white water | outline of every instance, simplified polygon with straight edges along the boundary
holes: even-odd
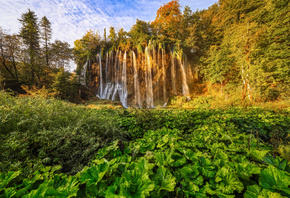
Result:
[[[80,74],[80,84],[84,85],[85,87],[86,85],[86,74],[87,70],[88,60],[83,67],[83,68]]]
[[[179,62],[181,70],[182,78],[182,92],[184,96],[188,96],[189,94],[189,89],[188,87],[186,75],[184,67],[184,62],[182,62],[182,57],[177,53],[176,53],[178,57]]]
[[[151,64],[149,51],[148,47],[146,47],[145,52],[145,57],[147,61],[145,63],[147,67],[145,68],[148,70],[144,71],[147,73],[147,92],[146,97],[147,107],[150,108],[154,108],[153,94],[152,77]]]
[[[122,83],[120,87],[118,87],[122,90],[121,91],[119,94],[120,101],[125,108],[128,108],[127,99],[127,82],[126,71],[127,67],[126,58],[126,51],[124,54],[123,61],[121,77]]]
[[[112,101],[115,101],[116,96],[118,89],[119,86],[118,81],[118,75],[117,66],[119,61],[118,60],[119,51],[117,51],[116,54],[114,68],[114,78],[113,76],[114,82],[114,89],[112,97]]]
[[[103,94],[103,77],[102,66],[101,53],[101,49],[100,52],[97,57],[98,57],[99,65],[100,78],[99,93],[99,97],[102,99],[104,99]]]
[[[189,96],[189,92],[188,81],[191,80],[191,70],[188,66],[184,54],[177,54],[177,52],[172,51],[168,57],[166,54],[165,49],[161,47],[157,50],[150,42],[146,48],[145,47],[144,53],[140,52],[136,55],[134,51],[130,52],[131,59],[127,60],[127,52],[118,51],[109,53],[107,52],[103,52],[104,56],[102,61],[101,52],[97,55],[96,59],[99,66],[99,87],[98,96],[102,99],[119,100],[125,108],[131,105],[138,107],[142,107],[142,102],[146,102],[146,106],[149,108],[154,108],[154,103],[158,104],[158,99],[163,100],[163,104],[166,105],[169,94],[167,93],[170,88],[173,94],[181,93],[185,96]],[[84,83],[86,82],[85,75],[89,63],[87,62],[81,72],[80,79]],[[175,73],[180,71],[180,75]],[[170,71],[170,76],[166,75]]]
[[[175,66],[175,62],[174,51],[172,51],[171,56],[171,74],[172,80],[171,78],[172,86],[172,90],[174,95],[175,95],[177,94],[176,89],[176,79]]]
[[[138,73],[136,60],[136,56],[133,50],[132,52],[133,56],[133,60],[134,76],[134,90],[135,98],[135,102],[138,107],[141,107],[141,103],[140,92],[139,84]]]
[[[164,55],[165,53],[163,48],[162,50],[162,65],[163,79],[163,96],[164,102],[165,104],[167,99],[166,94],[166,76],[165,63],[165,59],[164,61],[165,55]]]

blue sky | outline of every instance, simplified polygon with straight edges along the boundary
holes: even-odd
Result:
[[[0,0],[0,26],[3,29],[9,30],[9,33],[17,33],[21,26],[18,20],[21,16],[21,14],[26,12],[29,8],[33,11],[35,11],[40,20],[44,15],[52,22],[53,40],[58,39],[63,41],[67,41],[73,47],[73,43],[76,39],[80,39],[90,28],[94,31],[98,31],[103,35],[103,29],[112,26],[114,26],[117,30],[123,27],[127,31],[129,31],[132,25],[135,24],[137,18],[146,21],[153,21],[156,15],[158,8],[171,0]],[[179,0],[183,10],[185,5],[189,5],[193,11],[205,9],[213,4],[218,0]]]

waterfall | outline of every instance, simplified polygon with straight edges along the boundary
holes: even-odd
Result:
[[[146,47],[145,52],[145,68],[146,66],[145,74],[147,74],[145,78],[147,82],[146,83],[147,85],[146,101],[148,108],[154,108],[153,94],[152,77],[152,71],[150,57],[149,51],[148,47]]]
[[[106,87],[107,87],[109,75],[108,64],[109,66],[109,55],[107,51],[106,56],[106,60],[105,75],[105,83]],[[103,94],[103,95],[105,99],[106,94],[105,90]]]
[[[118,78],[117,65],[119,61],[118,60],[119,51],[117,51],[116,54],[114,68],[114,78],[113,76],[114,82],[114,89],[112,97],[112,101],[115,101],[115,99],[118,89]]]
[[[122,104],[125,108],[128,108],[127,101],[127,82],[126,71],[127,67],[126,58],[126,52],[124,53],[123,62],[121,76],[121,87],[120,85],[121,92],[119,94],[120,97],[119,97]]]
[[[189,94],[189,90],[187,82],[186,74],[185,72],[184,65],[185,65],[183,61],[182,63],[182,57],[177,53],[176,52],[179,61],[181,70],[182,78],[182,93],[184,96],[188,96]]]
[[[141,104],[140,91],[138,77],[138,72],[136,60],[136,56],[134,52],[134,51],[132,52],[133,56],[133,60],[134,76],[134,88],[135,102],[138,107],[141,107]]]
[[[103,94],[103,77],[102,66],[101,53],[101,49],[100,52],[98,56],[99,58],[99,66],[100,72],[100,76],[99,80],[100,78],[99,91],[99,95],[100,99],[104,99]]]
[[[164,102],[165,104],[167,99],[166,94],[166,73],[165,66],[165,62],[164,57],[165,59],[164,55],[165,57],[164,53],[165,55],[164,49],[162,49],[162,66],[163,80],[163,96]]]
[[[160,61],[160,49],[158,46],[157,55],[157,62],[156,60],[157,74],[158,76],[157,77],[156,88],[157,86],[156,95],[156,99],[158,99],[160,95],[160,76],[161,72],[159,71]]]
[[[185,54],[180,50],[176,51],[172,50],[166,55],[166,46],[160,44],[156,47],[150,41],[147,47],[138,51],[131,51],[129,54],[125,51],[118,50],[109,52],[101,51],[96,55],[96,60],[97,70],[92,70],[93,73],[89,75],[93,77],[95,73],[98,84],[93,90],[96,90],[99,98],[115,101],[120,101],[125,108],[131,106],[142,107],[144,101],[148,109],[149,108],[154,108],[155,105],[161,105],[166,106],[170,93],[175,95],[178,94],[183,95],[188,97],[191,91],[189,86],[192,78],[192,72],[188,61]],[[89,59],[84,65],[80,73],[80,80],[81,84],[86,85],[86,81],[90,81],[85,77],[89,70]],[[130,59],[126,56],[130,55]]]
[[[84,65],[80,73],[80,84],[86,86],[86,74],[87,70],[88,60],[87,61]]]
[[[106,59],[106,86],[104,92],[104,99],[110,99],[110,97],[112,94],[112,92],[114,88],[114,84],[112,83],[113,77],[113,71],[114,71],[112,67],[111,68],[111,63],[113,63],[113,54],[112,52],[110,53],[107,52]],[[109,68],[110,65],[110,70]]]
[[[171,74],[172,80],[171,78],[172,86],[173,94],[175,95],[177,94],[176,89],[176,79],[175,66],[175,62],[174,51],[172,51],[171,58]]]

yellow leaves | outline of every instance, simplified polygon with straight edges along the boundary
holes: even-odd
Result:
[[[163,35],[170,36],[168,37],[175,38],[178,32],[178,27],[181,20],[182,16],[180,9],[181,6],[177,0],[174,0],[170,2],[166,4],[165,4],[158,9],[155,20],[150,24],[159,32]]]
[[[81,59],[85,57],[90,56],[91,53],[97,50],[100,45],[100,37],[98,34],[98,32],[95,33],[91,30],[90,30],[81,38],[83,39],[79,39],[74,42],[74,53],[77,58],[77,59]]]

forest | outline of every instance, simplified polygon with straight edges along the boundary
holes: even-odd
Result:
[[[75,102],[81,85],[85,85],[93,93],[101,98],[108,83],[123,85],[127,90],[128,99],[132,105],[151,107],[148,97],[153,97],[158,105],[163,97],[163,104],[174,96],[185,95],[193,98],[202,95],[219,95],[225,99],[233,97],[263,102],[289,99],[289,52],[289,1],[278,0],[253,2],[244,0],[235,1],[225,0],[217,3],[205,10],[198,10],[194,12],[187,5],[182,12],[178,1],[172,1],[160,7],[157,11],[155,21],[147,22],[138,19],[127,33],[123,28],[117,30],[113,27],[109,27],[108,36],[105,28],[103,35],[90,29],[82,38],[75,41],[72,49],[68,43],[57,40],[51,42],[52,31],[50,22],[45,16],[39,21],[34,12],[30,10],[22,15],[19,21],[22,25],[19,34],[10,35],[1,29],[0,79],[2,87],[12,87],[17,84],[39,89],[43,87],[61,98]],[[127,68],[118,68],[117,62],[123,62],[125,52],[127,59]],[[73,59],[77,65],[77,69],[72,73],[67,69]],[[142,98],[137,101],[139,95],[145,95],[147,105],[143,105]],[[136,94],[136,85],[147,88]],[[125,85],[121,78],[122,72],[127,73]],[[135,55],[136,67],[130,60]],[[99,61],[103,66],[101,71]],[[148,66],[147,61],[151,62]]]
[[[18,18],[21,28],[17,34],[12,34],[0,27],[0,198],[79,197],[137,198],[154,197],[198,197],[216,197],[277,198],[290,197],[290,107],[289,103],[290,49],[290,8],[288,0],[221,0],[206,9],[193,11],[188,5],[182,9],[179,0],[173,0],[164,4],[157,10],[155,20],[148,22],[137,19],[128,32],[121,28],[109,27],[101,32],[89,30],[71,46],[66,41],[52,40],[53,31],[49,20],[45,15],[41,19],[30,9]],[[73,73],[70,68],[73,61],[77,66]]]

